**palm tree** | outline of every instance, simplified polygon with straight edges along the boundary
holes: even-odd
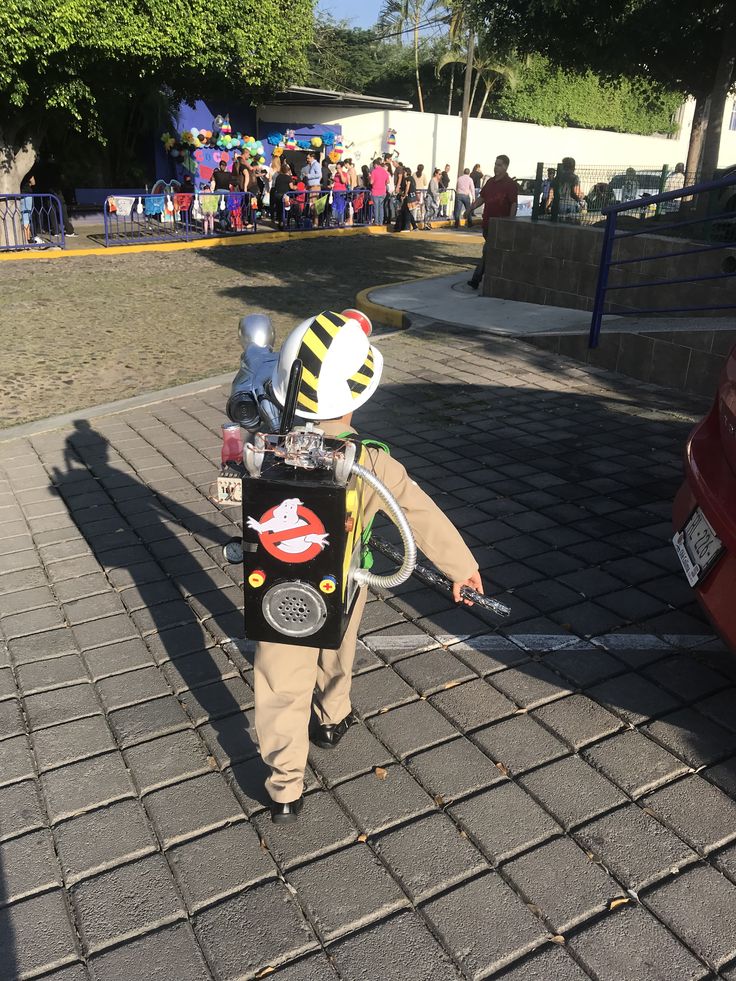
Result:
[[[420,30],[427,15],[436,11],[440,5],[440,0],[384,0],[378,21],[379,28],[396,34],[396,40],[399,45],[403,43],[402,36],[408,28],[412,28],[413,40],[415,74],[419,111],[424,113],[424,102],[419,69],[419,62]]]
[[[439,78],[443,67],[451,65],[450,82],[448,96],[448,115],[452,115],[452,104],[455,82],[455,66],[459,63],[465,63],[466,57],[465,51],[467,34],[466,19],[466,11],[462,3],[457,0],[445,0],[448,19],[448,51],[441,58],[436,67],[436,77]]]
[[[514,52],[502,54],[494,46],[488,34],[479,35],[475,45],[472,62],[473,78],[470,100],[471,109],[473,106],[480,82],[484,83],[484,93],[476,117],[481,117],[491,92],[502,83],[509,85],[512,89],[516,87],[522,62]],[[440,59],[437,66],[437,74],[446,65],[465,64],[467,56],[465,51],[455,43]]]

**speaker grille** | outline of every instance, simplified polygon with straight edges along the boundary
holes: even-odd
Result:
[[[327,607],[320,593],[311,585],[300,582],[289,582],[275,585],[263,596],[262,605],[264,617],[275,630],[289,637],[307,637],[317,632],[323,625],[327,616]]]

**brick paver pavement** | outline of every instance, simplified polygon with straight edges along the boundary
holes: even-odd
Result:
[[[0,914],[0,973],[4,979],[44,977],[58,981],[191,981],[277,976],[284,981],[414,981],[467,978],[641,981],[736,977],[736,785],[735,664],[698,613],[669,544],[669,505],[679,479],[681,443],[701,408],[674,394],[551,357],[517,342],[447,335],[439,326],[383,339],[386,380],[359,422],[382,437],[446,509],[475,551],[487,583],[514,611],[505,623],[459,608],[415,580],[366,606],[353,698],[361,719],[335,752],[311,752],[307,800],[299,826],[275,827],[267,817],[254,735],[251,650],[242,640],[242,598],[237,568],[222,563],[221,543],[237,532],[235,511],[218,511],[205,497],[218,461],[224,387],[79,422],[70,428],[0,444]]]

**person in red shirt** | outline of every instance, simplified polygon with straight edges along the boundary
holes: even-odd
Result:
[[[494,164],[494,176],[488,180],[482,188],[478,197],[466,211],[465,216],[469,221],[474,211],[483,206],[482,226],[484,241],[487,237],[489,218],[512,218],[516,217],[519,188],[518,183],[508,176],[509,158],[502,154],[497,157]],[[484,274],[485,258],[484,254],[467,284],[476,290]]]

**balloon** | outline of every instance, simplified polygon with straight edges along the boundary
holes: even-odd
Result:
[[[192,127],[190,131],[191,135],[195,137],[199,136],[200,135],[200,131],[197,127]]]
[[[171,157],[175,158],[179,156],[179,151],[176,149],[172,149],[170,152]]]
[[[265,157],[261,156],[258,159],[258,163],[262,165],[263,164],[265,163]]]

